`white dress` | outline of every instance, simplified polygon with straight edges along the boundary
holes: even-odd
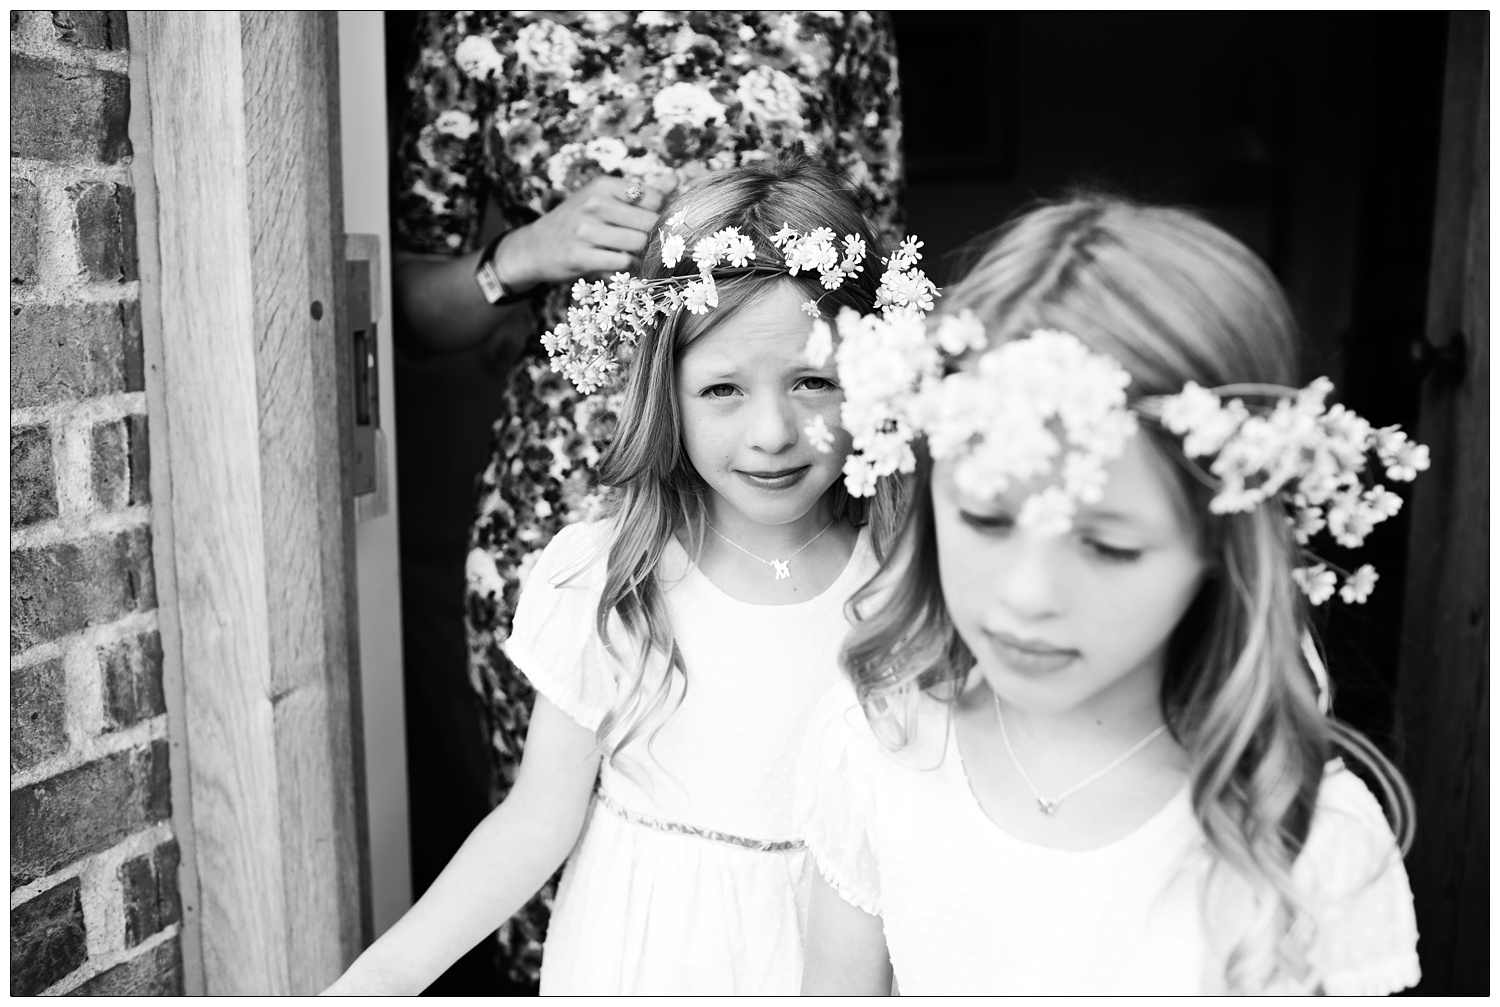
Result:
[[[1199,906],[1210,860],[1185,787],[1146,823],[1116,842],[1086,852],[1056,850],[1021,841],[1001,829],[983,812],[969,785],[946,706],[924,695],[916,699],[914,740],[895,755],[876,739],[846,682],[826,696],[809,730],[797,787],[807,840],[823,878],[848,902],[880,917],[901,994],[1191,995],[1223,992],[1223,952],[1239,935],[1244,891],[1221,881],[1215,885],[1214,926],[1206,926]],[[1324,778],[1309,839],[1293,870],[1314,922],[1311,979],[1331,995],[1383,994],[1414,985],[1420,977],[1412,897],[1397,846],[1375,799],[1361,781],[1334,761]]]
[[[801,740],[818,700],[838,678],[838,650],[847,631],[843,603],[876,570],[867,532],[861,532],[845,570],[827,590],[805,602],[779,607],[735,601],[711,583],[674,540],[657,572],[673,632],[687,668],[687,694],[651,745],[654,762],[633,744],[636,782],[605,761],[584,829],[565,869],[543,949],[541,994],[796,994],[800,986],[803,930],[812,866],[794,823],[794,779]],[[582,522],[566,528],[546,547],[523,588],[506,654],[542,694],[585,728],[596,729],[613,702],[621,668],[600,646],[594,628],[608,545],[608,525]]]

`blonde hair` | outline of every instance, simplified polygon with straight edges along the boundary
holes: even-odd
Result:
[[[707,486],[685,454],[676,390],[676,363],[687,348],[779,285],[789,284],[819,303],[826,318],[842,307],[872,311],[880,273],[875,265],[882,246],[860,206],[858,191],[847,180],[794,147],[763,163],[709,175],[674,197],[662,210],[662,220],[684,213],[686,246],[728,225],[755,239],[756,258],[751,265],[718,279],[719,305],[702,316],[680,311],[667,316],[637,348],[629,367],[617,432],[599,467],[600,481],[610,489],[604,514],[614,522],[605,585],[597,608],[596,629],[605,645],[618,652],[620,641],[610,640],[609,617],[617,616],[635,652],[620,663],[632,672],[598,729],[599,742],[616,768],[631,772],[616,756],[644,734],[647,744],[685,695],[688,673],[671,631],[656,573],[670,539],[681,529],[695,553],[705,534]],[[821,287],[817,272],[788,276],[769,239],[786,224],[803,232],[826,225],[839,235],[858,234],[872,253],[862,274],[830,292]],[[896,530],[901,484],[886,487],[872,502],[849,497],[840,479],[829,491],[834,517],[858,526],[869,522],[878,555]],[[695,274],[691,256],[669,271],[661,265],[661,230],[657,228],[643,254],[643,278]]]
[[[1269,505],[1244,514],[1211,515],[1206,504],[1212,492],[1191,469],[1173,438],[1148,422],[1140,427],[1160,455],[1172,460],[1176,487],[1212,571],[1169,641],[1160,701],[1164,718],[1189,756],[1192,807],[1217,863],[1249,882],[1259,911],[1251,930],[1228,954],[1225,979],[1231,991],[1264,991],[1273,980],[1304,981],[1309,973],[1304,928],[1296,927],[1303,904],[1291,870],[1306,841],[1326,763],[1336,749],[1364,768],[1382,791],[1403,850],[1409,846],[1411,796],[1398,771],[1358,732],[1321,713],[1300,644],[1309,627],[1307,603],[1291,579],[1298,551],[1282,509]],[[1094,350],[1111,356],[1131,374],[1131,398],[1174,393],[1189,379],[1207,387],[1240,382],[1297,384],[1297,334],[1289,306],[1269,269],[1240,242],[1190,213],[1093,193],[1034,208],[1001,231],[965,279],[944,292],[943,313],[972,309],[985,323],[993,345],[1044,328],[1069,331]],[[976,662],[947,615],[939,581],[928,460],[921,453],[906,523],[877,576],[849,602],[855,626],[842,657],[868,715],[897,746],[908,736],[899,698],[913,687],[952,702]]]

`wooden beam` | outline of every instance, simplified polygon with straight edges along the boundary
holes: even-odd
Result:
[[[361,832],[357,664],[353,627],[353,523],[344,417],[348,349],[342,336],[342,221],[337,154],[335,24],[330,13],[170,12],[144,15],[145,90],[149,97],[156,216],[141,233],[154,235],[173,538],[179,628],[188,762],[172,769],[189,777],[205,987],[208,994],[313,993],[332,980],[362,947],[368,927],[368,888]]]
[[[1435,364],[1424,383],[1417,439],[1431,448],[1432,468],[1414,483],[1398,701],[1406,745],[1405,767],[1416,798],[1416,841],[1407,863],[1416,899],[1423,979],[1416,992],[1439,995],[1488,994],[1489,970],[1488,447],[1489,413],[1488,290],[1488,12],[1451,13],[1425,340]]]

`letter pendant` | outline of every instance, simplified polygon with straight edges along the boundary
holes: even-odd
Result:
[[[789,561],[772,559],[770,562],[775,572],[775,580],[789,579],[790,575],[789,566]]]

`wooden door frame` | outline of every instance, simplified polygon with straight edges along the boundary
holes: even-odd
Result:
[[[1489,14],[1482,12],[1451,12],[1423,357],[1426,367],[1416,439],[1430,447],[1432,466],[1413,486],[1397,709],[1405,745],[1404,766],[1416,801],[1416,839],[1407,864],[1415,897],[1423,978],[1415,992],[1436,995],[1487,994],[1489,986],[1489,599],[1488,595],[1489,437],[1489,231]]]
[[[213,994],[303,994],[316,992],[338,975],[369,939],[370,921],[360,710],[348,406],[351,396],[345,318],[335,13],[259,12],[130,12],[133,181],[136,187],[153,484],[153,523],[173,745],[174,825],[184,852],[184,967],[189,991]]]

